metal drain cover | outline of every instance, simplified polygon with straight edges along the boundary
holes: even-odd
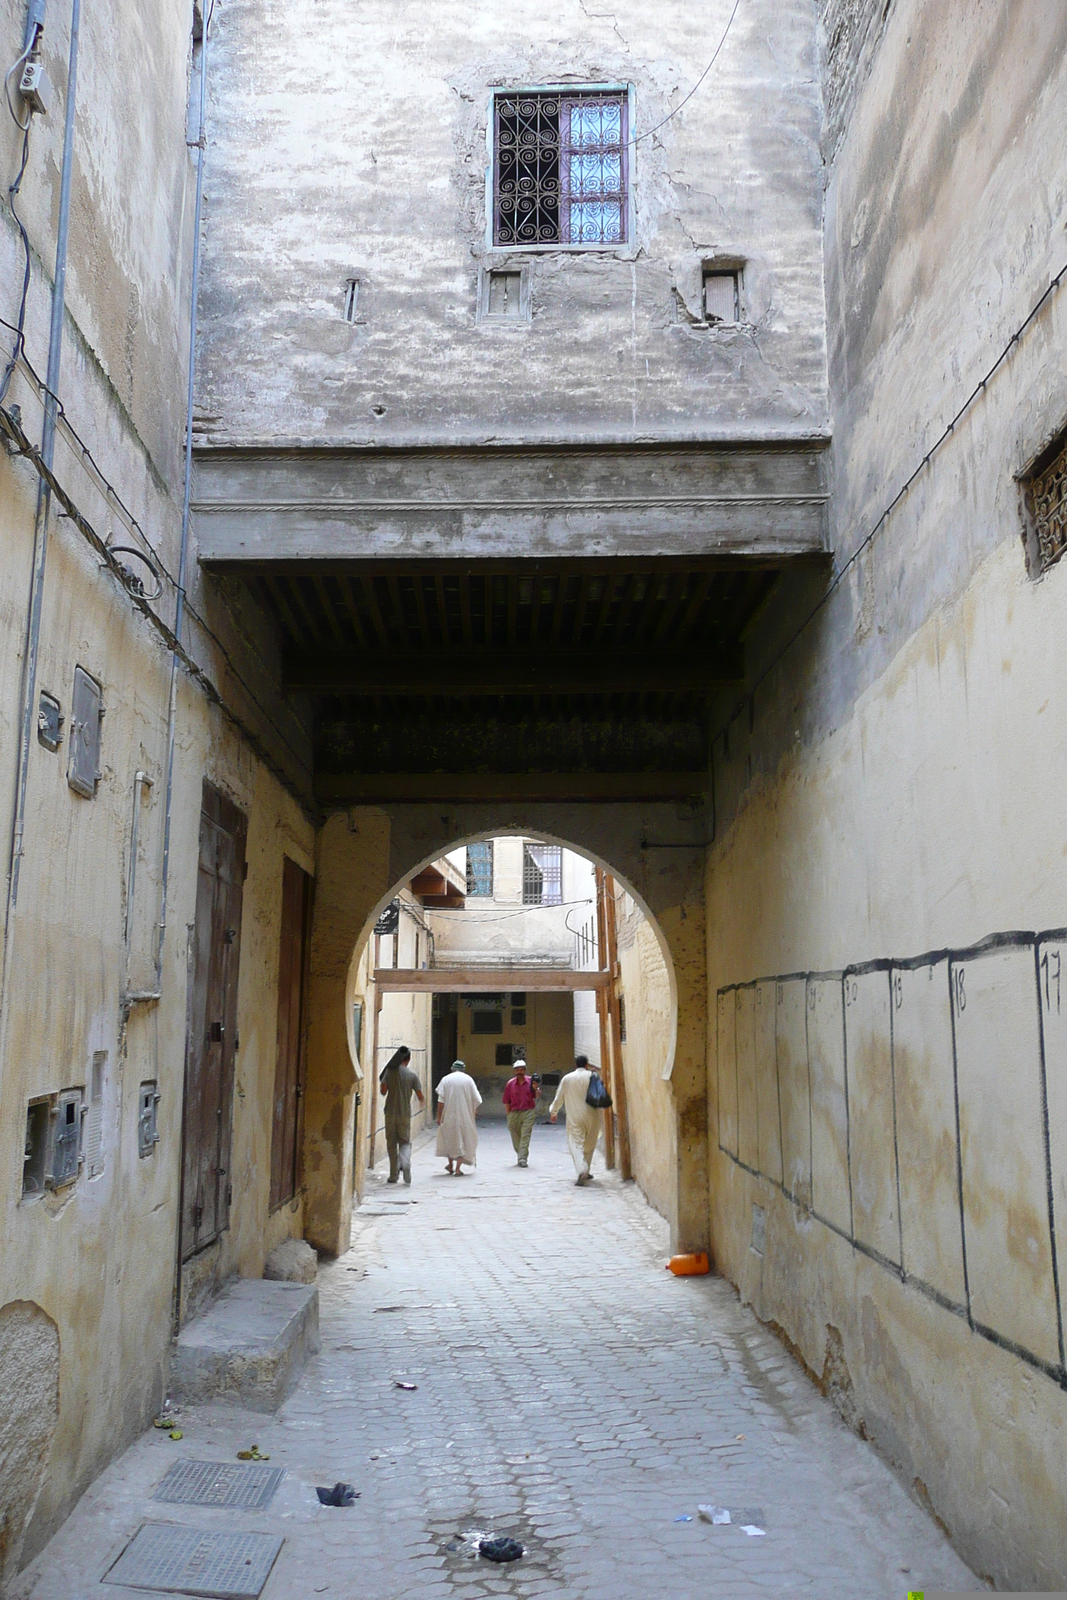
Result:
[[[285,1472],[285,1468],[276,1468],[254,1463],[226,1463],[180,1460],[171,1466],[155,1492],[154,1499],[171,1503],[259,1510],[269,1505]]]
[[[260,1595],[283,1543],[283,1537],[268,1534],[214,1532],[148,1522],[142,1526],[102,1581],[152,1591],[205,1597],[209,1600],[253,1600]]]

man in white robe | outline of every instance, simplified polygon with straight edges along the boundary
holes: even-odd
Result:
[[[603,1113],[585,1103],[592,1072],[586,1056],[578,1055],[575,1069],[563,1076],[550,1109],[550,1121],[555,1124],[560,1106],[565,1110],[568,1145],[575,1166],[577,1186],[584,1186],[592,1181],[591,1164],[602,1126]]]
[[[456,1059],[450,1072],[437,1084],[438,1106],[437,1111],[438,1131],[436,1153],[447,1158],[448,1175],[460,1175],[464,1163],[475,1166],[478,1138],[475,1118],[482,1098],[473,1079],[468,1074],[462,1061]]]

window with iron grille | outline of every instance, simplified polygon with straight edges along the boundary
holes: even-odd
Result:
[[[466,893],[468,897],[493,897],[493,841],[486,841],[467,846],[466,877]]]
[[[537,905],[561,905],[562,847],[553,845],[523,844],[523,903]]]
[[[493,1010],[473,1009],[471,1015],[471,1035],[482,1035],[501,1034],[503,1030],[503,1016],[501,1011]]]
[[[1046,449],[1023,479],[1024,495],[1027,514],[1027,556],[1031,576],[1038,577],[1059,561],[1067,550],[1067,429]]]
[[[505,93],[494,96],[494,129],[493,244],[522,248],[557,245],[616,246],[627,242],[628,182],[628,102],[625,92],[564,89],[558,92]]]

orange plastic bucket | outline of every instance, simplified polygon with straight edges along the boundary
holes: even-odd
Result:
[[[673,1255],[666,1264],[666,1269],[679,1276],[704,1275],[710,1272],[709,1258],[707,1252]]]

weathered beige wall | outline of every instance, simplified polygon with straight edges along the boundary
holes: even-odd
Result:
[[[671,1012],[670,982],[664,958],[652,927],[628,894],[616,891],[620,981],[617,988],[625,1003],[626,1038],[621,1045],[633,1176],[651,1204],[665,1216],[669,1214],[675,1159],[675,1132],[670,1090],[664,1074],[668,1064]]]
[[[207,440],[293,438],[380,442],[734,435],[759,427],[779,433],[822,431],[826,418],[820,223],[820,172],[812,0],[749,0],[718,60],[712,91],[679,103],[703,72],[731,14],[727,0],[701,7],[622,0],[607,12],[573,1],[437,8],[432,28],[414,0],[373,0],[353,10],[346,0],[296,0],[286,7],[236,0],[220,13],[211,88],[213,136],[199,390]],[[607,251],[494,251],[486,245],[486,124],[492,87],[562,82],[633,85],[637,142],[630,151],[635,224],[629,245]],[[746,261],[744,327],[707,328],[701,310],[701,261],[717,255]],[[500,327],[477,317],[480,269],[510,263],[531,273],[531,320]],[[352,275],[361,282],[356,321],[343,320],[345,282]],[[268,138],[260,114],[272,107]]]
[[[1062,1269],[1067,1202],[1067,1069],[1057,984],[1063,941],[1026,935],[974,949],[988,935],[1065,926],[1067,870],[1057,817],[1067,775],[1067,706],[1060,685],[1067,577],[1062,565],[1037,584],[1025,572],[1017,475],[1067,420],[1064,291],[1047,303],[794,646],[772,667],[817,591],[784,590],[753,643],[755,693],[714,746],[718,832],[707,867],[709,1003],[717,1020],[711,1044],[712,1239],[717,1261],[766,1320],[774,1321],[945,1526],[972,1568],[1000,1588],[1060,1589],[1067,1580]],[[1045,5],[990,3],[959,14],[902,0],[889,10],[860,6],[830,58],[831,123],[826,272],[835,427],[837,570],[858,547],[1060,270],[1067,196],[1060,153],[1067,96],[1063,18]]]
[[[150,1419],[165,1394],[174,1302],[186,1009],[187,926],[194,917],[201,779],[208,776],[249,813],[249,873],[245,891],[230,1233],[188,1276],[202,1288],[235,1271],[258,1274],[271,1243],[301,1226],[299,1209],[267,1218],[282,854],[310,865],[314,833],[299,809],[183,674],[179,680],[169,914],[160,1003],[135,1008],[124,1038],[120,1020],[127,871],[137,771],[146,772],[132,921],[131,984],[151,989],[159,903],[169,663],[158,639],[68,520],[53,518],[48,548],[37,687],[58,696],[66,721],[59,753],[31,744],[20,893],[6,952],[9,974],[0,1041],[0,1306],[33,1306],[31,1339],[17,1318],[0,1314],[0,1357],[5,1395],[38,1393],[46,1410],[35,1433],[16,1404],[0,1405],[0,1454],[12,1467],[0,1480],[1,1574],[33,1556],[92,1479]],[[191,12],[182,8],[120,6],[82,12],[63,360],[59,388],[65,410],[171,573],[178,559],[190,258],[190,156],[185,143]],[[0,816],[6,893],[37,482],[27,462],[0,455]],[[26,326],[28,357],[45,372],[64,113],[69,7],[48,6],[44,59],[57,93],[51,115],[34,120],[20,203],[33,251]],[[23,1201],[21,1172],[28,1099],[89,1084],[93,1053],[106,1051],[100,1169],[55,1194]],[[101,680],[105,703],[100,784],[92,800],[67,787],[72,683],[77,664]],[[101,535],[126,544],[131,537],[61,436],[56,445],[56,474]],[[190,616],[185,640],[247,717],[252,703],[233,670],[243,663],[231,617],[220,602],[213,619],[233,657],[229,664]],[[0,210],[0,316],[16,319],[22,268],[17,236],[6,207]],[[148,1079],[160,1085],[159,1143],[151,1157],[138,1158],[136,1133],[138,1089]],[[21,49],[25,6],[0,0],[0,52],[6,69]],[[30,439],[40,441],[41,400],[18,372],[4,403],[18,404]],[[14,171],[21,138],[4,115],[0,151],[5,188]],[[48,1384],[58,1385],[58,1412],[48,1420]],[[158,606],[166,621],[174,614],[172,586]],[[203,600],[195,569],[188,588]]]

